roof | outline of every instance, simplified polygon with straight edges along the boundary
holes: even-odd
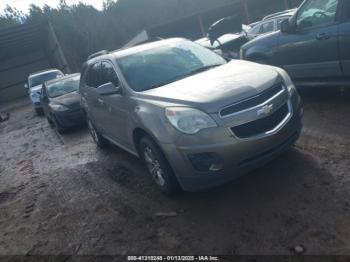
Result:
[[[44,70],[38,71],[30,74],[29,77],[37,76],[42,75],[53,72],[57,72],[58,71],[62,73],[59,69],[46,69]]]
[[[280,12],[279,12],[265,16],[262,20],[263,21],[277,18],[287,16],[291,16],[295,13],[297,9],[291,9],[287,10],[284,11]]]
[[[72,74],[66,75],[62,77],[51,80],[45,82],[45,84],[54,84],[54,83],[69,79],[75,77],[80,76],[80,73],[74,73],[76,74]]]

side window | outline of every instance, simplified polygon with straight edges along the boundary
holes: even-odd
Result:
[[[109,83],[110,82],[114,84],[115,86],[119,86],[119,80],[117,75],[112,64],[109,62],[104,61],[104,62],[101,63],[101,84]]]
[[[89,67],[86,78],[86,83],[88,86],[97,88],[100,84],[100,68],[101,64],[102,63],[98,62]]]
[[[286,17],[284,18],[278,19],[277,22],[277,29],[280,30],[281,29],[281,25],[283,21],[288,20],[288,18]]]
[[[345,9],[344,13],[345,11],[345,16],[346,20],[350,20],[350,0],[347,0],[345,3]]]
[[[261,25],[260,27],[260,25],[257,25],[253,27],[248,33],[253,34],[258,34],[260,30]]]
[[[336,18],[336,14],[338,9],[339,0],[310,0],[306,2],[298,12],[296,22],[298,30],[309,29],[315,27],[334,23]]]
[[[259,33],[262,34],[274,31],[274,22],[272,21],[265,23],[261,25]]]

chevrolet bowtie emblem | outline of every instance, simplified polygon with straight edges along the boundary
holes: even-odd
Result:
[[[261,109],[257,111],[257,114],[258,116],[267,115],[271,114],[273,110],[273,104],[269,104],[271,105],[266,105],[261,108]]]

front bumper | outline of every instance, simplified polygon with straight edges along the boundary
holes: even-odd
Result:
[[[205,130],[193,136],[184,135],[178,140],[176,144],[163,144],[162,147],[177,177],[180,184],[185,191],[196,191],[217,186],[241,176],[249,171],[265,164],[292,146],[300,135],[302,127],[302,118],[303,110],[301,105],[294,101],[293,104],[293,113],[287,123],[276,132],[266,136],[247,139],[239,139],[232,134],[227,127],[219,127]],[[196,155],[207,154],[215,156],[213,161],[216,162],[212,169],[203,171],[198,168],[191,157]]]

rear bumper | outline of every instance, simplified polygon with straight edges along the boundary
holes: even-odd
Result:
[[[238,139],[224,127],[206,130],[196,137],[187,137],[181,141],[177,145],[171,144],[163,144],[162,147],[177,177],[180,184],[185,191],[196,191],[216,186],[237,178],[241,176],[249,171],[265,164],[289,148],[299,138],[302,127],[302,107],[299,107],[294,113],[287,123],[277,132],[268,136],[246,140],[242,140]],[[214,162],[217,162],[212,171],[200,171],[189,156],[209,153],[215,155]],[[197,139],[196,145],[187,146],[192,139]],[[200,143],[200,141],[205,141],[208,143]]]
[[[80,110],[76,111],[60,112],[55,112],[55,116],[56,120],[60,126],[67,129],[83,125],[85,122],[85,118],[83,112]]]

